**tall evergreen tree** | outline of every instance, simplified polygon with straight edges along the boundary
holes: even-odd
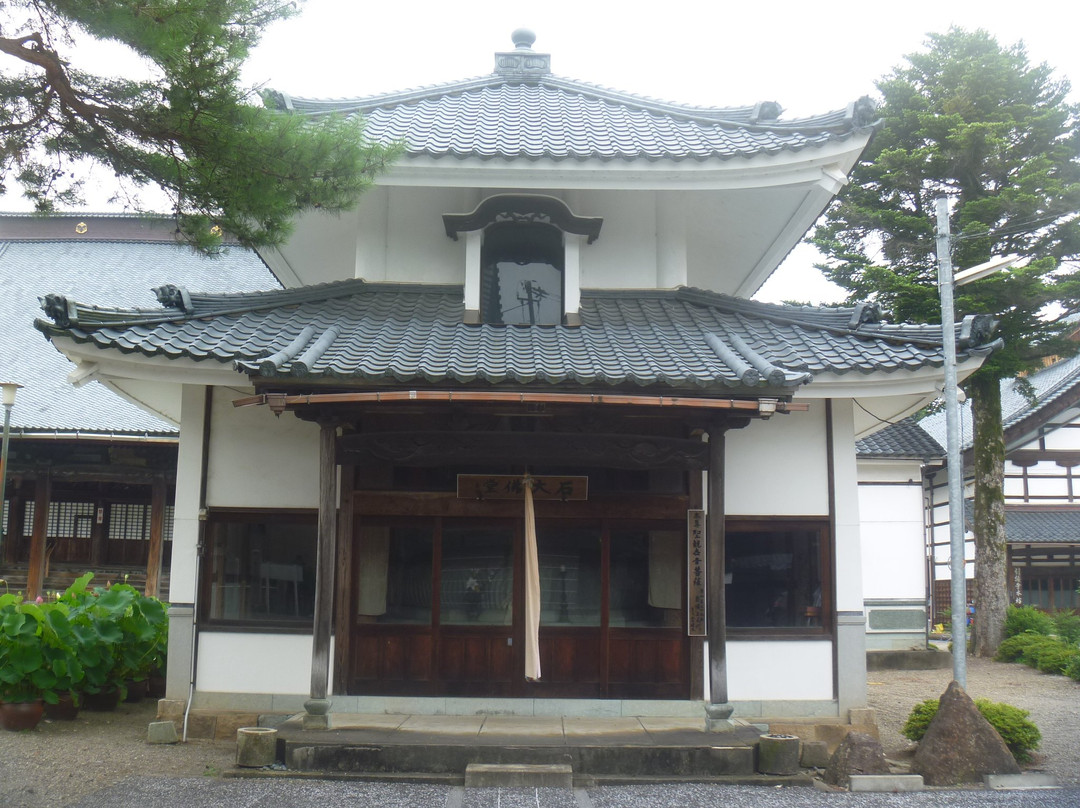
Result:
[[[316,208],[334,212],[350,207],[395,152],[362,141],[360,122],[331,117],[314,122],[268,109],[240,79],[240,68],[267,25],[296,13],[298,3],[287,0],[0,0],[0,193],[14,182],[42,212],[81,200],[84,161],[101,164],[134,186],[158,186],[168,195],[184,237],[198,248],[214,250],[211,224],[220,226],[251,247],[283,242],[296,212]],[[149,66],[146,79],[97,75],[78,68],[76,38],[88,36],[126,45]]]
[[[1080,289],[1075,263],[1080,251],[1080,124],[1077,107],[1067,102],[1069,82],[1055,79],[1047,64],[1031,65],[1022,44],[1003,47],[986,32],[955,29],[929,36],[926,47],[879,81],[881,127],[853,174],[851,181],[810,237],[827,258],[821,269],[856,299],[877,299],[899,320],[941,321],[936,279],[934,199],[946,195],[952,202],[953,262],[958,271],[998,255],[1017,254],[1031,259],[1027,265],[956,289],[956,305],[961,313],[992,313],[1006,347],[991,356],[964,384],[973,409],[977,627],[977,654],[992,655],[1003,637],[1007,590],[1003,479],[1004,449],[999,381],[1036,367],[1041,357],[1070,352],[1060,320],[1046,314],[1051,303],[1075,307]]]

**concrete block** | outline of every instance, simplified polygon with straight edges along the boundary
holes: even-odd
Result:
[[[572,788],[572,767],[567,764],[478,764],[474,763],[467,765],[465,775],[465,788],[488,787],[541,787]]]
[[[243,727],[236,730],[237,748],[236,766],[240,767],[257,768],[268,766],[274,763],[276,759],[276,743],[278,733],[276,729],[256,727]]]
[[[158,699],[157,719],[161,721],[165,721],[169,720],[174,721],[178,720],[182,721],[184,712],[186,707],[186,702],[182,700],[164,699]]]
[[[176,725],[171,719],[166,721],[157,721],[148,723],[148,731],[147,742],[153,744],[173,744],[179,742],[179,736],[177,732]]]
[[[279,713],[267,713],[258,715],[257,726],[271,728],[278,728],[290,718],[289,714]]]
[[[1059,788],[1060,784],[1053,774],[1029,772],[1018,774],[1001,774],[985,775],[984,781],[987,788],[998,790],[1012,790],[1045,789]]]
[[[800,739],[794,735],[776,734],[760,735],[758,749],[758,771],[765,774],[788,776],[796,774],[799,768],[800,750]]]
[[[216,738],[216,716],[211,714],[197,713],[193,712],[188,715],[187,730],[187,738],[192,739],[201,739],[210,740]]]
[[[823,740],[803,741],[800,763],[803,768],[824,768],[828,766],[830,757],[829,753],[828,746]]]
[[[850,792],[866,792],[889,793],[922,791],[924,787],[922,775],[861,775],[851,774],[850,779]]]
[[[876,725],[876,711],[872,708],[853,708],[849,710],[849,723],[853,725]]]

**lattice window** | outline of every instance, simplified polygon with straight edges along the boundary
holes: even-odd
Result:
[[[140,540],[149,541],[151,528],[151,506],[143,504],[121,503],[112,503],[109,507],[109,522],[108,539],[113,540]],[[164,541],[172,541],[174,506],[166,505],[164,515],[162,537]]]
[[[63,538],[90,539],[95,509],[93,502],[52,502],[49,506],[46,534],[48,538]],[[24,536],[30,536],[33,532],[35,503],[27,502],[24,511]]]
[[[109,507],[108,540],[148,540],[150,529],[150,507],[142,504],[120,503],[112,503]]]

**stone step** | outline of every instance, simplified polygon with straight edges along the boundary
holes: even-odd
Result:
[[[548,766],[567,765],[580,775],[638,777],[657,775],[672,777],[748,777],[755,775],[755,749],[752,743],[741,745],[651,745],[607,744],[585,745],[555,743],[535,744],[510,741],[504,746],[476,745],[461,741],[440,743],[330,742],[315,743],[304,737],[288,737],[278,743],[286,769],[305,772],[364,773],[368,774],[404,772],[463,775],[471,764]]]
[[[571,788],[573,784],[573,771],[571,766],[566,764],[486,764],[475,763],[466,765],[465,776],[465,788],[488,787],[538,787]]]

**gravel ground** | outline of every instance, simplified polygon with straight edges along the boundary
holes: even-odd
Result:
[[[967,692],[974,698],[986,698],[996,702],[1005,702],[1029,711],[1030,717],[1042,734],[1041,744],[1029,769],[1053,773],[1063,784],[1080,785],[1080,683],[1063,676],[1047,675],[1021,664],[1003,663],[969,657],[967,669]],[[868,697],[870,706],[876,709],[881,741],[890,760],[907,760],[913,753],[916,745],[900,735],[900,729],[914,705],[926,699],[940,697],[953,677],[951,669],[934,671],[874,671],[869,673]]]
[[[587,802],[576,792],[514,794],[504,790],[463,791],[434,786],[220,779],[217,775],[234,764],[235,742],[194,741],[176,746],[152,746],[145,742],[147,724],[154,719],[156,704],[124,704],[114,713],[83,712],[75,722],[44,722],[32,732],[0,732],[0,807],[17,808],[72,806],[244,805],[261,804],[299,805],[472,806],[519,803],[560,808],[564,805],[629,806],[766,805],[879,805],[895,803],[853,800],[857,795],[829,795],[803,790],[783,790],[706,786],[649,786],[590,789]],[[1055,774],[1063,783],[1080,787],[1080,684],[1064,677],[1044,675],[1023,666],[970,659],[968,673],[969,693],[1028,709],[1044,739],[1033,768]],[[870,674],[869,701],[876,710],[882,742],[891,759],[904,761],[915,749],[898,731],[914,703],[941,695],[951,678],[951,671],[874,671]],[[974,791],[970,805],[1013,805],[1042,804]],[[922,805],[960,805],[949,800],[910,803]],[[1070,791],[1065,799],[1076,800],[1080,791]],[[717,788],[724,788],[724,798],[718,802]]]

